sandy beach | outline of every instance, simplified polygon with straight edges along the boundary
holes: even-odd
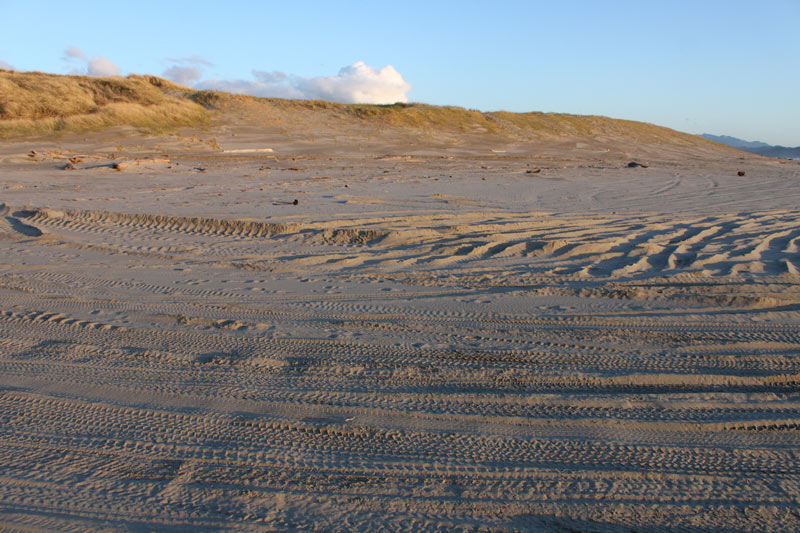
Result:
[[[795,531],[800,527],[800,275],[800,164],[711,148],[632,147],[610,139],[496,145],[446,139],[395,142],[385,136],[290,138],[230,126],[211,135],[146,137],[123,129],[45,141],[6,141],[0,149],[0,529],[9,531],[374,530],[586,531],[653,530]]]

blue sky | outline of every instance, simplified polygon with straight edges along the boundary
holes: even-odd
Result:
[[[800,146],[800,0],[730,1],[551,1],[367,2],[256,2],[218,1],[56,2],[0,0],[4,22],[0,38],[0,61],[18,70],[35,70],[58,73],[87,72],[95,58],[104,58],[122,74],[135,73],[179,73],[187,84],[280,95],[349,99],[370,97],[359,84],[372,84],[374,94],[406,95],[408,100],[486,110],[545,111],[592,114],[650,122],[693,133],[714,133],[791,146]],[[65,59],[66,48],[73,47],[73,57]],[[360,61],[365,65],[339,71]]]

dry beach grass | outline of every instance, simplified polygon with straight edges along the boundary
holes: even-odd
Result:
[[[198,126],[151,137],[131,128],[8,139],[0,151],[0,530],[201,530],[756,531],[792,531],[800,528],[800,274],[800,163],[757,157],[663,128],[597,117],[491,114],[428,106],[360,106],[258,99],[166,87],[208,115]],[[649,167],[627,168],[633,158]],[[74,117],[91,113],[76,104]]]
[[[62,76],[33,72],[19,72],[0,71],[0,138],[83,131],[100,130],[113,126],[128,125],[153,133],[168,131],[181,126],[197,126],[207,119],[207,111],[189,98],[191,91],[174,83],[156,77],[131,75],[126,78],[99,78],[84,76]]]

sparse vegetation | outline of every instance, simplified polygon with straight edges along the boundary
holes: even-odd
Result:
[[[130,125],[150,133],[163,133],[182,126],[206,125],[214,115],[270,127],[279,126],[289,134],[300,132],[305,136],[313,125],[323,124],[358,130],[366,120],[382,129],[391,128],[435,133],[493,135],[497,137],[534,140],[542,138],[611,136],[646,144],[707,145],[712,143],[698,137],[650,124],[604,117],[534,112],[527,113],[483,112],[450,106],[438,106],[416,103],[400,103],[387,105],[343,104],[318,100],[289,100],[246,96],[213,91],[197,91],[154,76],[131,75],[126,78],[96,78],[84,76],[65,76],[33,72],[25,73],[0,71],[0,138],[74,131],[97,130],[119,125]]]
[[[387,105],[345,104],[316,100],[288,100],[273,98],[262,98],[211,91],[201,91],[193,94],[191,98],[209,108],[237,114],[248,119],[258,119],[275,125],[302,122],[296,119],[311,112],[317,117],[338,118],[340,124],[356,126],[362,121],[368,120],[386,127],[454,133],[491,134],[519,139],[534,139],[546,137],[581,137],[616,136],[646,143],[663,143],[679,145],[711,145],[698,137],[651,124],[605,117],[536,112],[514,113],[504,111],[484,112],[451,106],[436,106],[418,103],[400,103]]]

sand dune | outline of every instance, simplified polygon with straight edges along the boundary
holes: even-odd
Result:
[[[675,143],[637,145],[606,138],[579,149],[573,137],[498,147],[463,135],[455,147],[434,131],[428,139],[392,145],[385,135],[364,149],[327,138],[262,139],[274,152],[238,152],[256,146],[254,125],[213,130],[219,149],[200,136],[143,137],[126,130],[51,140],[9,142],[0,147],[0,388],[0,530],[241,530],[245,531],[342,530],[618,531],[647,530],[795,531],[800,528],[798,458],[800,447],[800,165],[748,156],[740,160],[705,144],[682,153]],[[648,153],[648,168],[627,168],[628,150]],[[111,162],[163,159],[170,161],[115,170]],[[78,155],[74,170],[63,170],[64,158]]]

